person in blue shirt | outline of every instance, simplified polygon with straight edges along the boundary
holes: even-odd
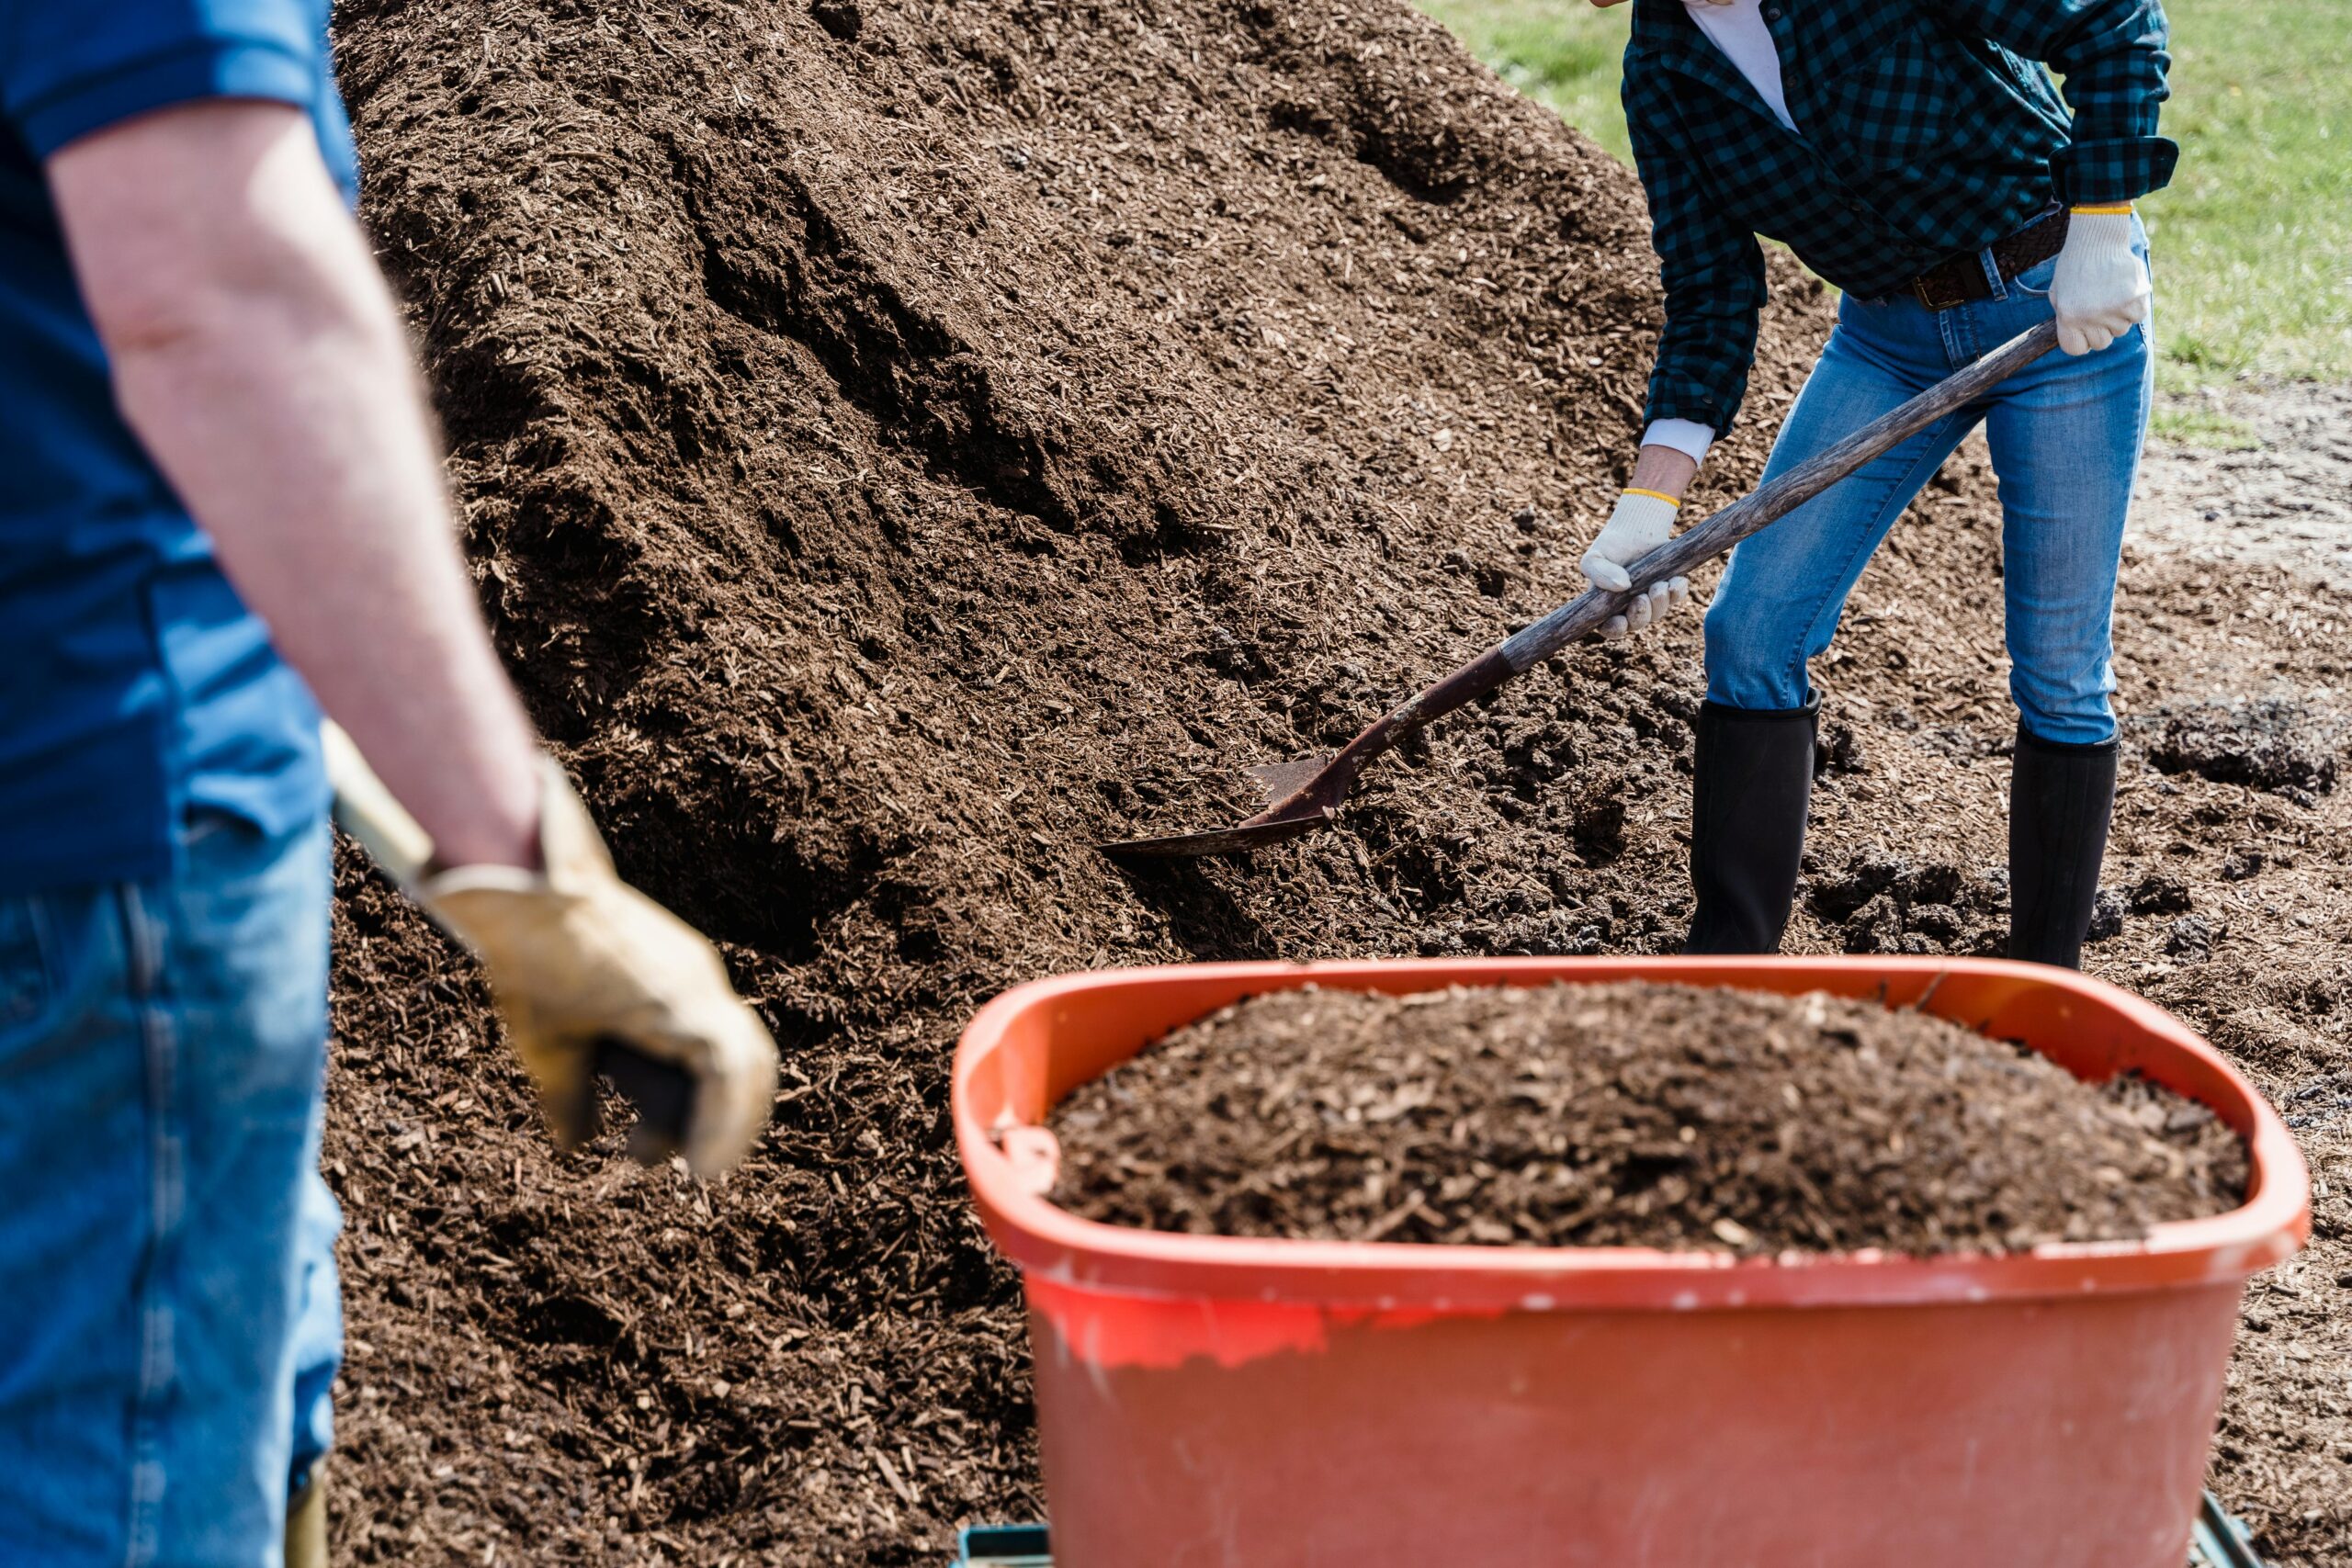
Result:
[[[183,1566],[323,1562],[322,1487],[339,1328],[332,1247],[339,1215],[316,1170],[322,1118],[330,875],[320,706],[335,716],[413,819],[391,863],[436,918],[479,953],[560,1141],[575,1142],[593,1125],[592,1071],[604,1051],[652,1059],[685,1087],[672,1142],[697,1172],[723,1171],[753,1143],[774,1097],[775,1049],[707,942],[617,880],[584,810],[538,748],[481,620],[456,541],[433,434],[399,318],[350,210],[357,172],[328,55],[326,0],[0,0],[0,1563]]]

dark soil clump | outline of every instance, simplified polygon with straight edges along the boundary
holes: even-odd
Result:
[[[1968,876],[1958,866],[1940,862],[1917,863],[1874,847],[1850,859],[1842,872],[1829,874],[1816,854],[1810,859],[1812,910],[1826,927],[1838,929],[1844,950],[1851,953],[1957,954],[1997,955],[2006,949],[2007,898],[2005,869],[1996,876]]]
[[[1143,1055],[1074,1092],[1053,1120],[1063,1155],[1056,1201],[1091,1220],[1197,1234],[1432,1243],[1729,1249],[1746,1255],[1883,1248],[1913,1254],[2017,1250],[2049,1242],[2140,1239],[2152,1224],[2227,1211],[2241,1201],[2248,1168],[2243,1143],[2203,1108],[2135,1078],[2089,1086],[2037,1055],[1931,1016],[1816,995],[1792,998],[1730,989],[1621,984],[1448,990],[1399,998],[1309,988],[1255,997],[1175,1032]]]
[[[2310,716],[2284,703],[2263,703],[2243,709],[2214,709],[2171,716],[2149,749],[2150,761],[2167,773],[2193,773],[2215,783],[2243,784],[2275,793],[2324,793],[2334,789],[2338,763],[2327,739],[2312,734]]]

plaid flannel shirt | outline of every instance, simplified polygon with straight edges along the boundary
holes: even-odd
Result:
[[[1648,197],[1666,292],[1667,322],[1649,390],[1648,419],[1685,418],[1726,433],[1743,399],[1767,285],[1758,233],[1783,241],[1819,276],[1865,299],[1888,296],[1946,258],[1988,246],[2050,207],[2133,200],[2169,180],[2178,148],[2155,133],[2169,61],[2162,0],[1763,0],[1762,16],[1778,46],[1788,109],[1804,134],[1789,132],[1677,0],[1637,0],[1622,89],[1635,158]],[[2041,62],[2065,76],[2071,119]]]

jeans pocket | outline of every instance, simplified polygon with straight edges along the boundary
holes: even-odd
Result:
[[[2057,264],[2057,256],[2053,255],[2021,273],[2010,280],[2009,287],[2018,292],[2039,299],[2046,298],[2052,283]]]
[[[40,1016],[49,1005],[53,988],[39,898],[20,897],[0,899],[0,1029],[18,1027]]]
[[[260,831],[248,818],[223,808],[208,805],[192,805],[185,811],[179,834],[182,850],[192,851],[223,833],[242,833],[250,838],[259,838]]]

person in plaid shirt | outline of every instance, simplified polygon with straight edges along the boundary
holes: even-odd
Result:
[[[1690,953],[1763,953],[1778,949],[1798,874],[1814,761],[1816,699],[1806,665],[1828,647],[1851,587],[1897,516],[1971,429],[1984,423],[2004,503],[2003,582],[2017,726],[2010,820],[2011,956],[2078,967],[2108,833],[2116,768],[2110,622],[2121,539],[2153,396],[2148,245],[2132,203],[2169,180],[2178,150],[2156,132],[2169,61],[2161,0],[1636,0],[1623,95],[1665,283],[1667,318],[1649,389],[1646,432],[1632,479],[1581,565],[1599,588],[1633,588],[1625,568],[1670,537],[1680,499],[1710,446],[1739,413],[1767,286],[1758,234],[1778,239],[1843,293],[1837,327],[1778,437],[1766,478],[1792,468],[2014,336],[2054,317],[2063,354],[2045,358],[1737,547],[1704,619],[1707,697],[1696,724]],[[1688,599],[1681,579],[1648,585],[1608,635],[1635,632]]]

